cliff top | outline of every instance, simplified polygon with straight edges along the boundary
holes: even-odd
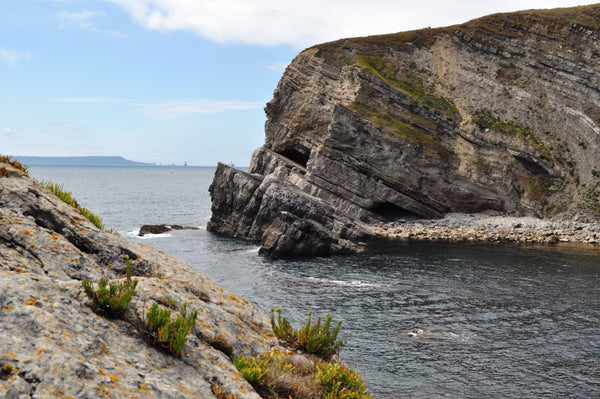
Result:
[[[465,23],[446,27],[430,28],[395,33],[354,38],[347,38],[313,46],[306,50],[318,49],[321,55],[328,63],[341,67],[349,64],[347,51],[342,51],[352,49],[361,54],[379,54],[388,52],[391,47],[395,51],[402,50],[409,51],[426,47],[431,47],[440,36],[454,33],[458,30],[468,34],[477,39],[481,39],[491,34],[509,38],[521,38],[542,25],[545,29],[544,34],[559,39],[566,37],[564,28],[570,28],[576,23],[577,28],[585,30],[591,34],[597,35],[600,27],[600,4],[565,8],[545,9],[536,9],[507,13],[497,13],[472,20]]]

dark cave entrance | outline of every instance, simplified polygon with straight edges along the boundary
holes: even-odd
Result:
[[[376,203],[370,210],[374,213],[380,216],[384,219],[388,221],[394,221],[402,219],[422,219],[422,216],[389,202],[385,201]]]
[[[285,150],[278,152],[282,156],[289,159],[305,168],[310,157],[310,153],[306,153],[292,148],[286,148]]]

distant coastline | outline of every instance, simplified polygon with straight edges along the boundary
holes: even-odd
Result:
[[[140,162],[128,160],[120,156],[37,156],[12,156],[23,164],[31,166],[156,166],[156,164]]]

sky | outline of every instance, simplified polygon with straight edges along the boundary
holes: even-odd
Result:
[[[0,154],[45,156],[120,155],[131,160],[169,165],[178,164],[213,166],[220,162],[248,166],[253,150],[264,143],[265,104],[270,100],[286,66],[303,49],[319,43],[344,38],[452,25],[493,13],[536,8],[568,7],[595,3],[581,0],[519,0],[515,1],[447,0],[301,0],[0,0]]]

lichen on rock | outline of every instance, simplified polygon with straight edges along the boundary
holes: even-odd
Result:
[[[134,243],[98,229],[73,208],[67,205],[38,183],[10,165],[2,164],[3,172],[0,182],[0,396],[15,397],[32,394],[36,397],[142,397],[157,398],[214,397],[212,388],[214,384],[240,398],[260,398],[233,365],[230,356],[253,356],[267,351],[278,344],[268,319],[247,301],[220,287],[184,262],[154,248]],[[187,303],[188,309],[198,311],[196,323],[179,358],[146,344],[135,325],[154,301],[163,302],[170,297],[169,306]],[[127,257],[132,260],[132,274],[138,282],[133,299],[122,319],[110,319],[94,313],[92,304],[82,287],[83,278],[97,283],[103,275],[115,281],[125,277]]]

